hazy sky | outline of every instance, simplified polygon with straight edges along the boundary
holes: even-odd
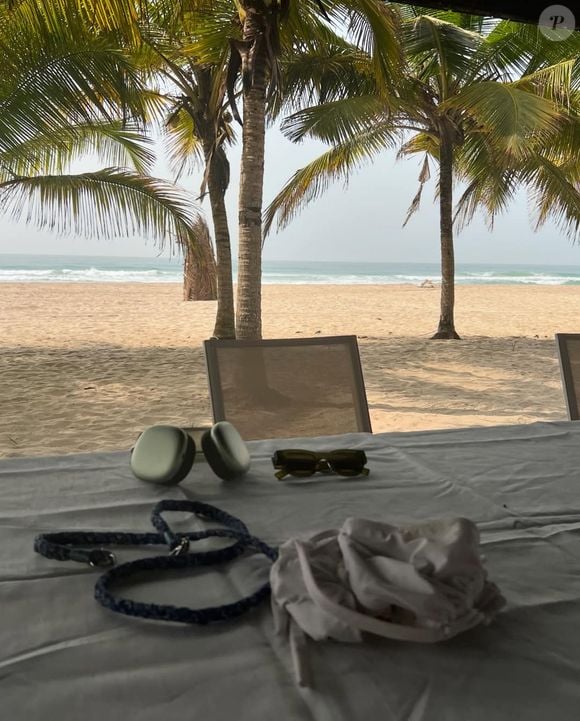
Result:
[[[425,190],[421,209],[403,230],[402,225],[410,202],[417,189],[420,158],[396,162],[394,153],[388,152],[376,159],[373,165],[366,166],[353,175],[347,189],[337,183],[320,199],[308,207],[281,233],[272,233],[266,242],[264,256],[265,260],[323,260],[397,262],[439,262],[437,206],[433,202],[434,181]],[[493,232],[489,231],[483,219],[478,218],[456,238],[456,259],[458,263],[580,264],[580,246],[575,246],[552,225],[534,234],[528,210],[527,198],[523,194],[497,222]],[[159,253],[152,242],[136,238],[88,240],[77,237],[60,237],[50,232],[40,232],[29,226],[0,219],[0,253],[154,256]],[[312,142],[294,145],[284,139],[276,128],[268,131],[266,152],[265,203],[269,202],[294,171],[319,154],[324,146]],[[231,150],[232,180],[228,194],[228,204],[233,240],[236,245],[237,202],[239,157],[239,146]],[[182,179],[181,183],[195,192],[199,189],[198,176]],[[155,170],[159,176],[170,178],[169,171],[163,158]],[[88,161],[80,167],[86,170],[96,170],[95,162]]]

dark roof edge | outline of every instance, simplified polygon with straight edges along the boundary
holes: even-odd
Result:
[[[542,11],[552,4],[557,4],[555,0],[529,0],[525,4],[520,0],[418,0],[406,0],[405,4],[416,5],[438,9],[448,9],[471,14],[502,18],[537,25]],[[580,12],[577,12],[575,17],[576,21],[576,30],[580,30]],[[559,4],[569,6],[565,0]]]

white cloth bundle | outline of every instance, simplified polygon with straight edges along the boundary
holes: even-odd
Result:
[[[349,642],[360,642],[364,631],[394,639],[431,643],[452,637],[481,623],[489,623],[505,603],[496,585],[488,581],[479,548],[479,532],[474,523],[464,518],[433,521],[403,528],[364,519],[348,518],[341,528],[289,540],[280,547],[278,558],[271,569],[272,605],[278,632],[289,632],[297,679],[301,685],[309,685],[304,658],[305,635],[315,640],[332,639]]]

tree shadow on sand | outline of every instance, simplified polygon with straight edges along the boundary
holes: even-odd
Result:
[[[0,349],[0,408],[0,456],[47,455],[130,448],[139,432],[149,425],[163,423],[186,426],[205,426],[212,421],[204,353],[202,347],[152,347],[128,348],[115,345],[89,345],[77,348],[8,347]],[[399,430],[405,430],[404,414],[436,414],[448,417],[450,427],[454,418],[485,416],[513,422],[566,419],[566,414],[554,341],[550,339],[516,338],[476,338],[450,343],[416,338],[361,339],[360,350],[370,411],[403,416]],[[301,400],[306,411],[295,435],[308,435],[331,403],[323,394],[322,381],[319,398],[314,395]],[[272,431],[283,421],[279,408],[268,409]],[[345,398],[335,396],[336,416],[345,411]]]
[[[361,347],[368,397],[386,396],[389,400],[369,403],[371,410],[401,413],[425,413],[449,416],[474,416],[478,415],[535,420],[561,420],[566,418],[554,339],[516,338],[483,338],[479,337],[445,344],[437,342],[411,338],[396,338],[385,340],[368,340]],[[380,368],[373,360],[380,352],[381,358]]]

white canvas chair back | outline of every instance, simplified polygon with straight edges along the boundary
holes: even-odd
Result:
[[[285,438],[341,434],[351,432],[372,432],[356,336],[338,336],[294,339],[272,339],[253,341],[209,340],[204,342],[214,421],[227,420],[234,424],[244,439]]]

